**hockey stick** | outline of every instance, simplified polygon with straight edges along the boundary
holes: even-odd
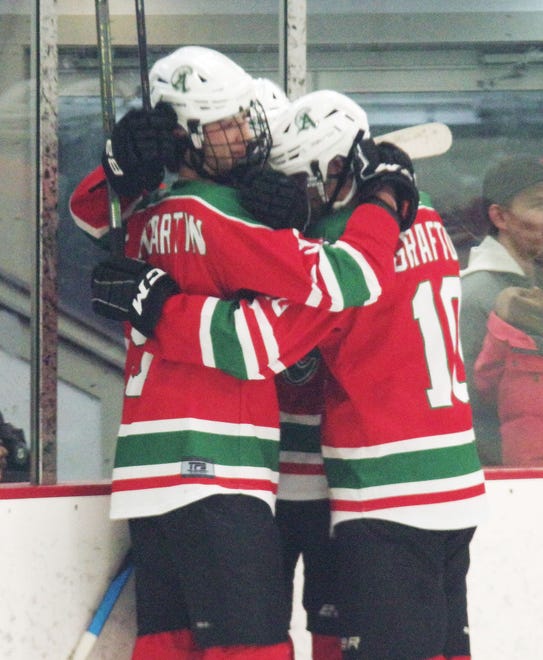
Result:
[[[412,126],[375,137],[375,142],[389,141],[395,144],[407,152],[412,159],[418,159],[440,155],[448,151],[452,144],[452,133],[447,125],[439,122],[431,122]]]
[[[100,69],[100,82],[102,109],[103,128],[106,141],[106,152],[111,151],[110,137],[115,123],[115,114],[113,90],[113,72],[111,48],[110,26],[108,0],[95,0],[96,22],[98,50]],[[120,203],[117,195],[108,183],[110,227],[110,248],[113,255],[119,256],[124,254],[124,231],[122,225]]]
[[[147,51],[147,46],[145,20],[145,15],[144,0],[135,0],[138,47],[140,74],[141,83],[142,103],[145,110],[151,110],[150,93],[148,72]]]
[[[69,657],[69,660],[84,660],[88,658],[115,604],[132,572],[133,568],[130,549],[125,556],[117,572],[111,581],[88,627],[80,639],[75,649]]]

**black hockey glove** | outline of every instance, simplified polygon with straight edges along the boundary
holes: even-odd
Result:
[[[303,231],[309,221],[310,209],[307,193],[297,185],[293,179],[276,170],[255,168],[247,171],[237,184],[239,190],[240,204],[261,223],[274,229],[295,228]]]
[[[125,257],[114,257],[99,263],[94,267],[91,280],[92,306],[94,312],[107,318],[119,321],[129,321],[133,327],[147,337],[151,336],[160,317],[163,305],[170,296],[180,292],[177,283],[164,271],[139,260]]]
[[[359,201],[375,201],[375,195],[383,186],[389,186],[393,189],[397,204],[396,215],[402,232],[410,228],[415,219],[419,202],[419,193],[416,184],[414,169],[412,162],[408,154],[400,148],[390,142],[382,142],[377,145],[379,161],[375,169],[369,167],[358,172]]]
[[[158,188],[165,175],[165,166],[172,171],[176,171],[179,160],[179,139],[174,136],[174,130],[177,125],[177,116],[170,104],[160,103],[150,111],[139,109],[130,109],[114,126],[111,137],[107,142],[102,157],[102,164],[109,182],[118,194],[130,197],[138,196],[144,190],[149,192]]]

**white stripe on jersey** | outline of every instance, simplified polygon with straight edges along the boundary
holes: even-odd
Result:
[[[339,247],[352,257],[361,269],[369,291],[369,298],[364,304],[364,306],[370,305],[376,301],[382,293],[382,289],[374,271],[368,263],[364,256],[350,245],[342,240],[337,240],[334,245],[335,247]]]
[[[202,355],[203,365],[209,367],[215,367],[215,359],[211,337],[211,324],[214,312],[219,300],[215,298],[208,297],[205,301],[201,311],[199,331],[199,338]]]
[[[401,483],[395,483],[356,489],[346,488],[331,488],[331,499],[344,501],[369,502],[376,499],[393,498],[415,494],[420,494],[441,493],[477,486],[483,482],[484,476],[480,469],[470,474],[464,474],[459,476]]]
[[[373,459],[391,455],[409,452],[437,449],[454,446],[459,446],[470,443],[474,441],[474,433],[472,428],[466,431],[409,439],[377,445],[352,448],[346,447],[332,447],[328,445],[323,445],[322,449],[324,457],[332,459],[357,460],[362,459]]]
[[[279,360],[280,354],[279,347],[272,327],[258,300],[251,302],[250,307],[254,314],[266,352],[268,362],[267,367],[274,373],[280,373],[286,369],[286,365]],[[252,379],[264,377],[259,372],[258,361],[255,356],[254,364],[246,361],[247,378]],[[242,345],[244,354],[250,344],[252,348],[252,340],[248,331],[247,337],[238,337]],[[235,312],[234,317],[238,316],[243,317],[243,311],[240,309]]]
[[[129,437],[135,435],[189,431],[195,431],[235,437],[254,437],[266,440],[279,441],[279,428],[259,426],[245,423],[235,423],[194,418],[175,418],[173,419],[163,419],[135,422],[121,425],[118,435],[120,437]]]

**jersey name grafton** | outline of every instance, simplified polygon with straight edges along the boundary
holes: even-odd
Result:
[[[458,312],[461,293],[458,262],[448,240],[435,228],[441,219],[432,208],[420,207],[415,225],[401,236],[395,265],[406,263],[375,305],[343,311],[339,314],[283,303],[279,306],[264,296],[234,304],[210,298],[181,296],[177,303],[188,314],[182,330],[167,318],[159,325],[160,341],[176,355],[220,369],[246,379],[270,379],[317,344],[333,378],[327,381],[322,441],[325,472],[330,490],[332,523],[337,524],[352,518],[373,517],[428,529],[459,529],[477,525],[486,514],[484,476],[476,449],[458,329]]]
[[[399,273],[409,268],[415,268],[440,259],[447,260],[457,260],[457,253],[452,241],[441,222],[433,220],[427,220],[426,222],[413,224],[412,230],[401,234],[401,245],[395,254],[395,270]]]

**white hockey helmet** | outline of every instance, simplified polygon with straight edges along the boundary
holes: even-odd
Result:
[[[272,147],[268,161],[271,167],[288,175],[307,173],[307,187],[317,187],[323,203],[332,202],[334,209],[344,205],[353,197],[355,184],[353,176],[353,191],[341,202],[334,202],[340,184],[329,198],[324,190],[329,163],[338,156],[344,158],[346,170],[352,171],[356,148],[359,141],[370,137],[370,131],[366,112],[354,101],[344,94],[331,90],[319,90],[307,94],[290,103],[274,121],[272,135]]]
[[[153,107],[161,100],[172,105],[177,114],[180,125],[187,130],[189,121],[196,121],[202,124],[213,122],[235,115],[243,109],[247,109],[256,98],[252,77],[228,57],[215,50],[198,46],[184,46],[157,61],[150,70],[149,76],[151,103]]]
[[[247,143],[247,161],[253,164],[263,163],[268,156],[271,140],[264,112],[257,98],[253,78],[231,59],[215,50],[199,46],[184,46],[157,61],[151,69],[149,75],[151,104],[154,108],[160,101],[170,104],[176,112],[179,125],[187,132],[193,153],[192,164],[203,175],[208,175],[203,166],[204,126],[210,123],[237,116],[241,113],[246,113],[253,136]],[[212,174],[224,172],[218,161],[212,168]]]
[[[269,121],[271,120],[290,103],[288,98],[282,88],[269,78],[258,77],[254,79],[256,97],[263,107]]]

